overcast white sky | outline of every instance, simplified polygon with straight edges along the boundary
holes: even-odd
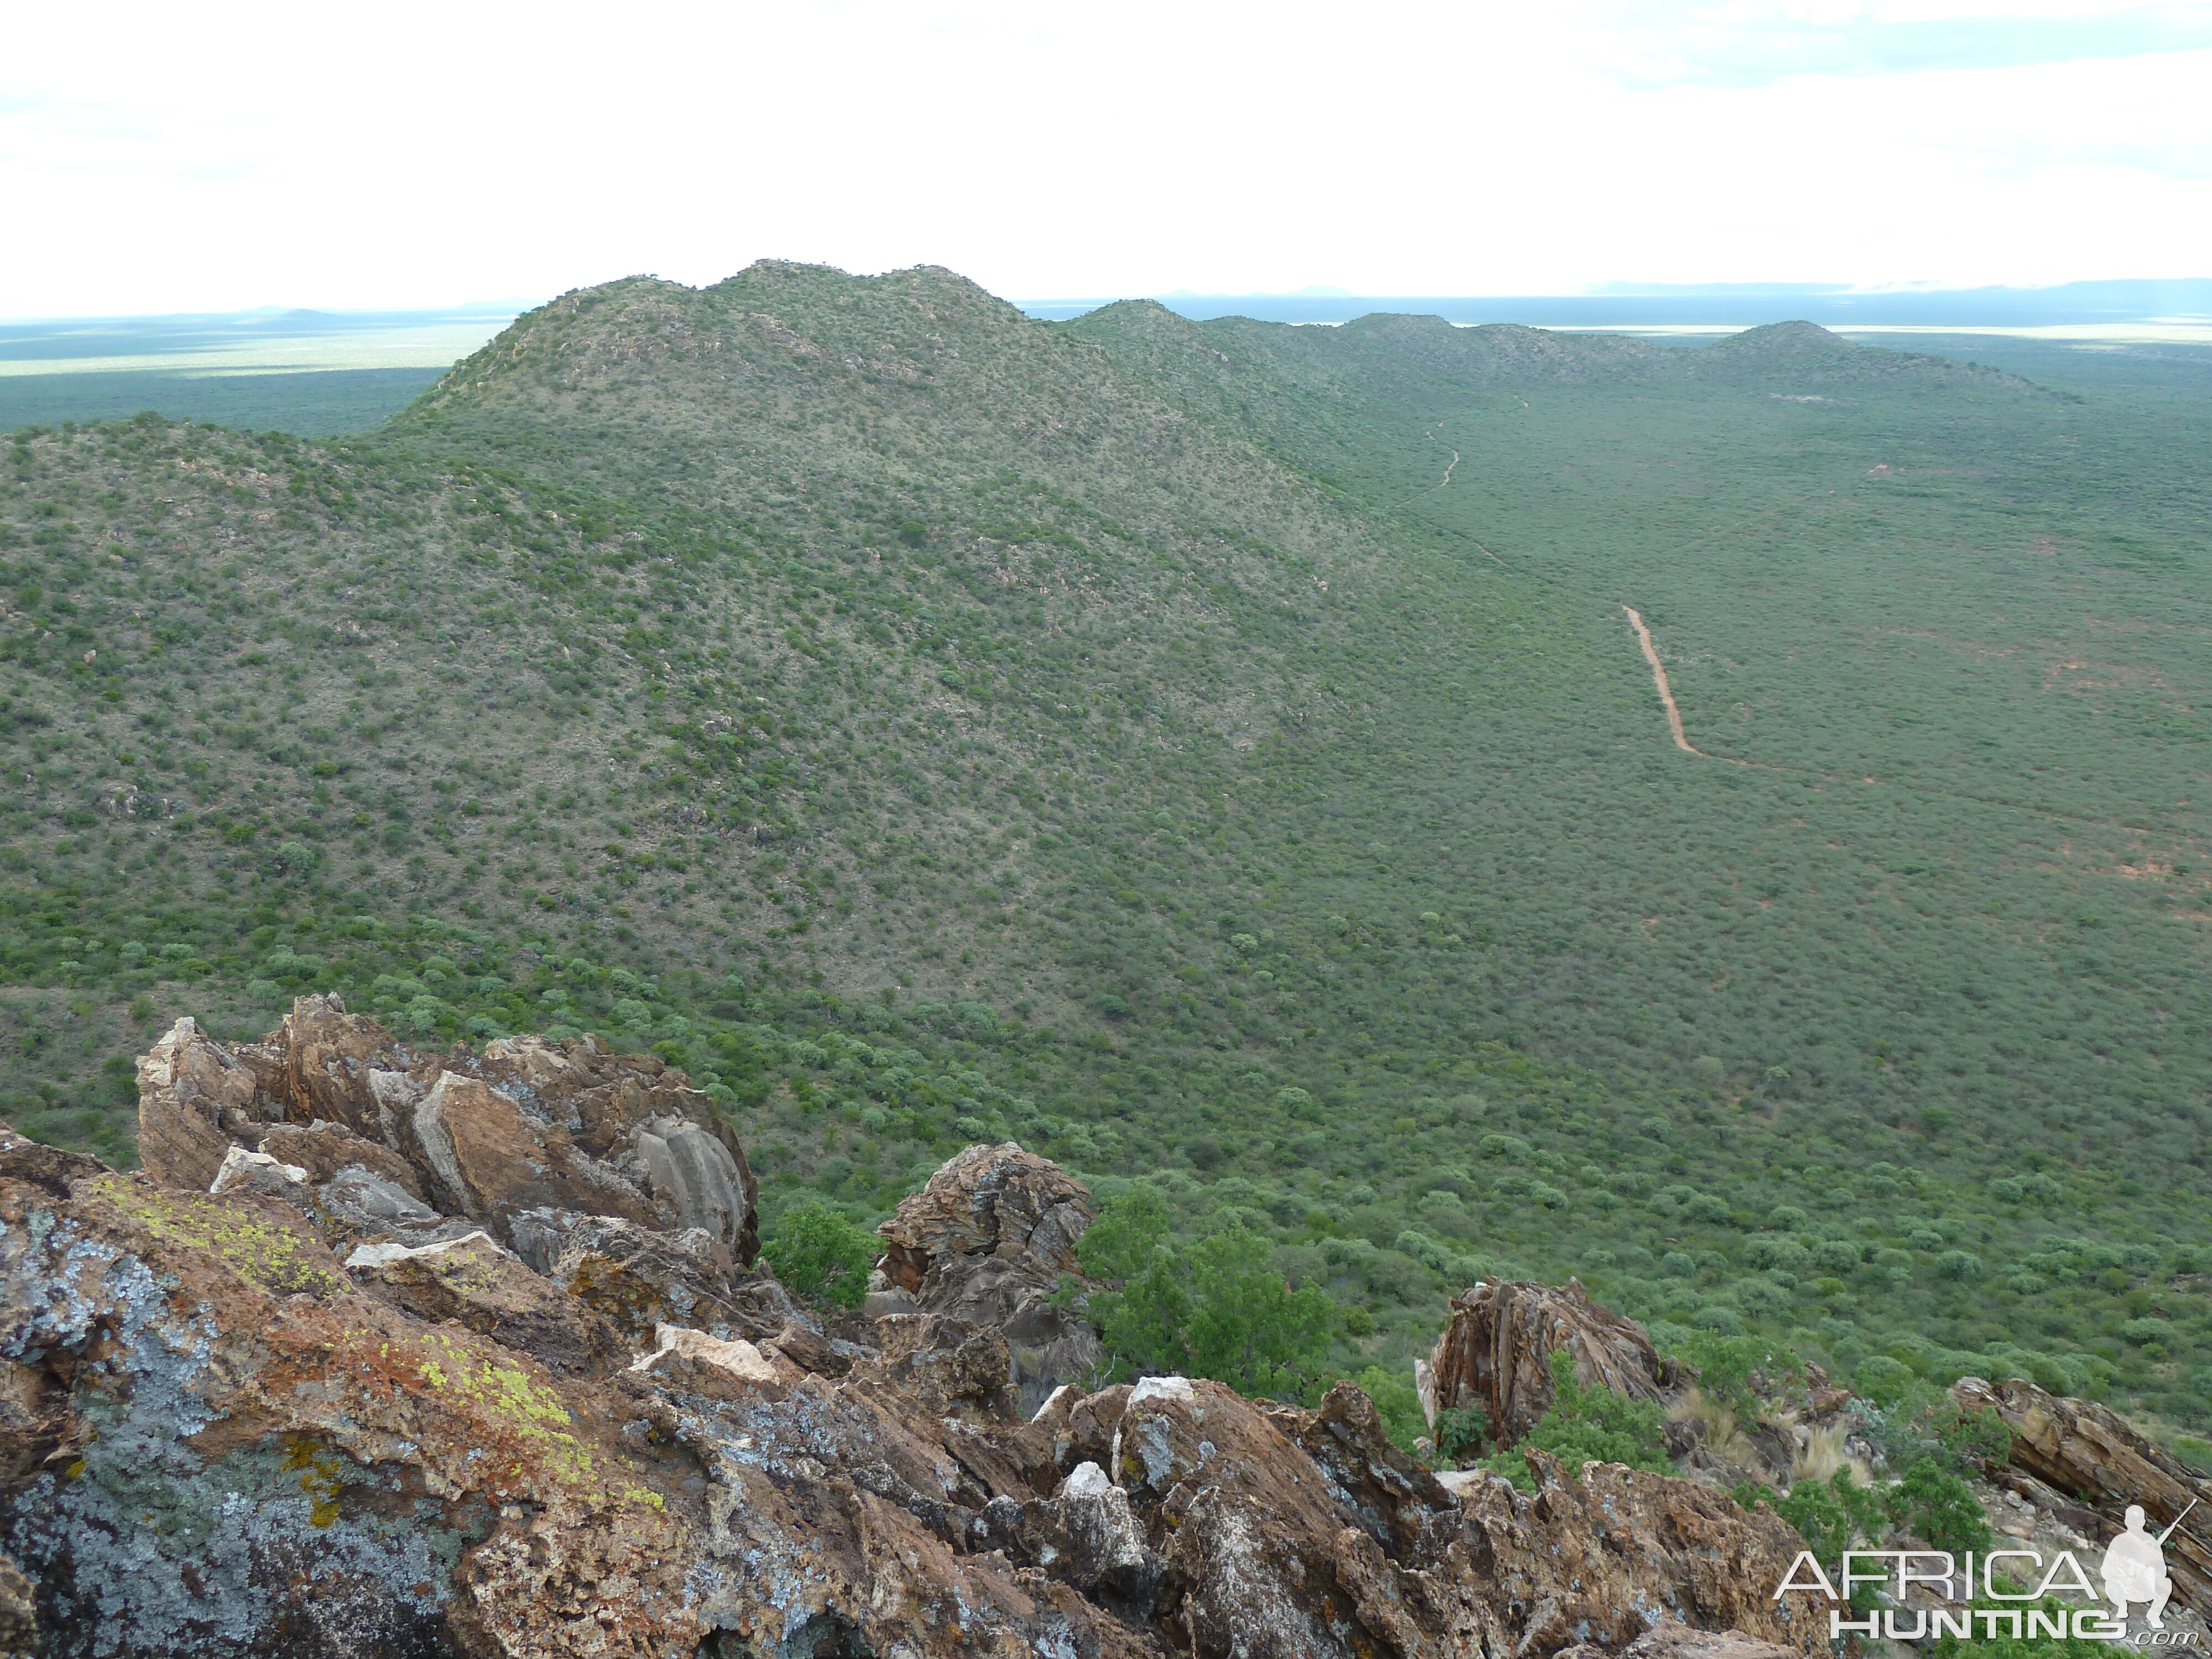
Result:
[[[1373,0],[1363,6],[1131,0],[1087,9],[990,0],[795,0],[578,8],[398,3],[375,7],[125,3],[15,9],[0,60],[0,188],[10,251],[0,264],[0,316],[89,315],[286,305],[364,308],[538,295],[641,270],[702,284],[768,255],[872,270],[935,262],[1014,298],[1338,288],[1377,295],[1559,293],[1609,281],[2052,282],[2094,276],[2212,276],[2212,3],[2150,7],[2078,0],[1731,0],[1697,6],[1646,0]]]

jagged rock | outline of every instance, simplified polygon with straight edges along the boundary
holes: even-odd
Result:
[[[569,1374],[598,1374],[630,1357],[617,1329],[478,1231],[459,1238],[415,1247],[394,1243],[359,1244],[344,1261],[354,1284],[395,1309],[428,1322],[453,1322],[539,1360],[552,1370]]]
[[[404,1129],[441,1211],[465,1215],[510,1243],[512,1217],[523,1211],[547,1207],[615,1216],[651,1227],[659,1218],[644,1194],[611,1167],[574,1147],[565,1130],[532,1123],[515,1103],[477,1079],[446,1070],[418,1101]]]
[[[890,1316],[876,1322],[880,1358],[862,1367],[861,1376],[910,1390],[941,1414],[1008,1418],[1017,1410],[1013,1361],[1006,1335],[999,1328],[933,1314]]]
[[[1023,1410],[1032,1413],[1063,1382],[1094,1382],[1105,1356],[1091,1325],[1048,1300],[1062,1275],[1077,1271],[1074,1246],[1096,1214],[1087,1189],[1049,1161],[1007,1144],[969,1147],[944,1165],[878,1229],[887,1245],[879,1269],[890,1294],[871,1301],[870,1312],[934,1314],[1002,1328],[1012,1350],[1016,1389]]]
[[[635,1153],[649,1192],[673,1205],[674,1225],[704,1227],[725,1243],[739,1267],[750,1267],[757,1254],[757,1184],[736,1134],[684,1076],[651,1054],[613,1056],[597,1038],[575,1039],[557,1047],[537,1036],[498,1039],[487,1046],[477,1068],[484,1078],[525,1108],[566,1127],[586,1155],[618,1164]],[[640,1133],[666,1142],[674,1133],[666,1157],[640,1142]],[[718,1142],[727,1161],[690,1139],[697,1133]]]
[[[365,1138],[337,1123],[318,1120],[306,1125],[280,1124],[270,1126],[262,1133],[258,1150],[285,1164],[302,1167],[309,1181],[319,1187],[327,1184],[342,1170],[354,1166],[365,1170],[400,1189],[418,1204],[426,1196],[415,1170],[402,1156],[383,1142]]]
[[[743,1267],[757,1252],[756,1187],[741,1146],[706,1097],[654,1055],[614,1056],[595,1038],[556,1046],[535,1037],[495,1041],[479,1056],[465,1048],[425,1051],[400,1043],[374,1021],[346,1012],[337,997],[304,997],[264,1043],[223,1047],[182,1020],[140,1064],[142,1162],[157,1181],[205,1190],[234,1147],[304,1169],[312,1185],[325,1191],[343,1170],[359,1169],[384,1186],[351,1179],[327,1216],[339,1243],[383,1234],[421,1245],[421,1217],[392,1212],[387,1187],[447,1218],[460,1218],[510,1243],[513,1214],[538,1207],[619,1217],[654,1231],[705,1229]],[[433,1225],[428,1232],[447,1238],[468,1231]]]
[[[780,1388],[797,1380],[795,1370],[780,1370],[757,1346],[743,1340],[726,1340],[694,1329],[663,1324],[655,1332],[657,1346],[653,1352],[638,1358],[630,1369],[637,1372],[655,1371],[676,1361],[710,1366],[740,1382]]]
[[[392,1134],[387,1109],[373,1081],[375,1072],[404,1073],[407,1068],[391,1035],[374,1020],[349,1013],[335,995],[300,998],[267,1045],[282,1055],[282,1091],[287,1121],[304,1124],[323,1120],[337,1123],[364,1138],[390,1144]]]
[[[409,1191],[384,1176],[357,1164],[339,1168],[316,1193],[322,1231],[334,1249],[365,1242],[395,1242],[414,1248],[459,1238],[477,1230],[466,1218],[442,1218]]]
[[[137,1062],[140,1103],[138,1151],[142,1168],[163,1183],[204,1192],[215,1179],[234,1142],[233,1130],[243,1133],[258,1089],[255,1072],[201,1031],[193,1018],[184,1017]]]
[[[1074,1245],[1096,1214],[1086,1189],[1054,1164],[1010,1142],[994,1146],[970,1146],[949,1161],[878,1230],[887,1243],[882,1267],[890,1279],[923,1303],[925,1310],[972,1319],[976,1312],[944,1305],[963,1292],[976,1257],[995,1258],[1049,1282],[1076,1267]]]
[[[660,1233],[616,1218],[539,1210],[526,1212],[514,1224],[518,1253],[628,1335],[635,1346],[649,1346],[652,1334],[663,1323],[694,1327],[722,1337],[763,1338],[794,1324],[807,1325],[811,1318],[772,1277],[738,1268],[722,1243],[702,1229]]]
[[[1482,1407],[1500,1444],[1516,1445],[1540,1419],[1554,1397],[1548,1358],[1561,1347],[1572,1352],[1581,1387],[1601,1386],[1631,1399],[1660,1401],[1680,1379],[1674,1362],[1662,1358],[1640,1326],[1591,1302],[1577,1279],[1563,1287],[1488,1279],[1451,1299],[1449,1322],[1435,1346],[1424,1381],[1423,1404],[1432,1425],[1437,1411],[1470,1405]]]
[[[251,1192],[302,1205],[309,1199],[308,1176],[304,1169],[283,1163],[270,1154],[251,1152],[234,1145],[228,1147],[222,1162],[208,1189],[212,1195],[222,1195],[235,1192]]]
[[[1217,1382],[1156,1377],[1086,1395],[1063,1387],[1023,1421],[1004,1329],[938,1313],[877,1322],[865,1346],[793,1318],[770,1336],[690,1317],[636,1327],[646,1302],[727,1310],[744,1273],[720,1237],[539,1205],[505,1212],[519,1255],[489,1230],[425,1250],[404,1239],[428,1209],[364,1164],[340,1165],[319,1188],[279,1171],[280,1198],[238,1180],[210,1195],[47,1152],[0,1128],[0,1544],[28,1574],[47,1654],[225,1659],[685,1659],[744,1654],[1241,1659],[1541,1659],[1577,1641],[1616,1650],[1668,1617],[1812,1651],[1826,1635],[1764,1599],[1796,1545],[1778,1521],[1687,1483],[1594,1464],[1577,1480],[1540,1456],[1533,1498],[1486,1476],[1456,1494],[1389,1444],[1370,1401],[1346,1384],[1315,1411],[1247,1401]],[[404,1234],[327,1248],[339,1199]],[[636,1291],[624,1326],[591,1311],[617,1268]],[[441,1055],[406,1072],[419,1110],[455,1066]],[[534,1131],[560,1130],[538,1087],[507,1102]],[[261,1173],[279,1166],[241,1150],[232,1167]]]
[[[2023,1378],[1991,1382],[1979,1377],[1964,1377],[1952,1386],[1951,1395],[1964,1409],[1993,1411],[2011,1433],[2010,1464],[2069,1498],[2076,1498],[2096,1511],[2097,1529],[2089,1535],[2101,1547],[2123,1528],[2125,1507],[2136,1504],[2145,1510],[2148,1531],[2160,1532],[2177,1519],[2193,1498],[2203,1500],[2199,1514],[2212,1509],[2212,1483],[2197,1479],[2176,1459],[2146,1439],[2107,1407],[2094,1402],[2054,1395]],[[2212,1551],[2186,1528],[2175,1530],[2165,1546],[2165,1560],[2178,1605],[2212,1614]]]
[[[1615,1652],[1668,1620],[1706,1632],[1735,1632],[1811,1656],[1829,1651],[1825,1607],[1798,1598],[1771,1598],[1803,1542],[1763,1503],[1747,1515],[1726,1497],[1699,1484],[1608,1464],[1587,1464],[1575,1479],[1547,1454],[1528,1449],[1522,1454],[1540,1489],[1529,1496],[1502,1480],[1489,1480],[1463,1495],[1470,1564],[1493,1585],[1490,1601],[1524,1651],[1544,1652],[1583,1643]]]

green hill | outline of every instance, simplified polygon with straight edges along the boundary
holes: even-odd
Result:
[[[304,989],[334,989],[427,1040],[565,1025],[659,1051],[707,1084],[760,1154],[770,1209],[816,1191],[872,1216],[963,1141],[1012,1135],[1098,1177],[1159,1183],[1186,1230],[1248,1224],[1346,1305],[1341,1363],[1398,1364],[1433,1331],[1438,1287],[1494,1266],[1586,1278],[1662,1326],[1766,1332],[1844,1366],[1884,1350],[1928,1372],[2037,1367],[2182,1422],[2212,1411],[2202,1264],[2207,1098],[2201,473],[2205,401],[2044,390],[1997,371],[1855,347],[1797,324],[1699,350],[1395,317],[1330,329],[1185,321],[1144,303],[1044,325],[941,270],[870,277],[770,263],[701,291],[639,278],[572,294],[525,317],[370,438],[325,445],[148,420],[14,434],[0,501],[10,791],[0,836],[5,1113],[33,1133],[127,1154],[130,1054],[179,1012],[243,1034]],[[1622,605],[1651,623],[1698,756],[1674,748]]]

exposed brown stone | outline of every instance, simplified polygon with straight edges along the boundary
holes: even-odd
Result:
[[[451,1321],[538,1359],[556,1373],[599,1374],[632,1358],[629,1346],[613,1326],[579,1304],[556,1284],[534,1273],[481,1231],[459,1239],[412,1248],[397,1243],[356,1246],[344,1263],[355,1285],[396,1309],[430,1323]]]
[[[137,1079],[140,1101],[138,1147],[141,1167],[162,1184],[204,1191],[216,1176],[234,1140],[233,1129],[244,1132],[258,1089],[254,1072],[203,1033],[190,1017],[181,1018],[137,1063]]]
[[[2125,1508],[2139,1504],[2145,1511],[2148,1530],[2159,1534],[2177,1519],[2192,1499],[2202,1499],[2197,1515],[2212,1511],[2212,1483],[2200,1480],[2106,1407],[2095,1402],[2053,1395],[2024,1378],[1990,1382],[1967,1376],[1953,1384],[1951,1395],[1964,1408],[1993,1410],[2011,1433],[2010,1464],[2094,1510],[2100,1527],[2092,1536],[2101,1546],[2124,1528]],[[2212,1551],[2187,1527],[2174,1531],[2165,1545],[2165,1559],[2178,1604],[2200,1613],[2212,1613]]]
[[[1421,1384],[1429,1413],[1472,1404],[1483,1409],[1500,1444],[1516,1445],[1540,1419],[1554,1397],[1549,1356],[1563,1347],[1573,1353],[1577,1382],[1584,1388],[1601,1386],[1629,1398],[1657,1401],[1678,1380],[1674,1363],[1661,1358],[1644,1330],[1634,1322],[1591,1302],[1577,1279],[1562,1287],[1488,1279],[1451,1299],[1449,1326],[1437,1340]]]

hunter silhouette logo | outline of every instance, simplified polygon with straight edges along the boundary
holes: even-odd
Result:
[[[2148,1602],[2148,1622],[2153,1630],[2163,1629],[2162,1615],[2173,1588],[2165,1566],[2163,1547],[2197,1500],[2193,1500],[2163,1533],[2153,1537],[2145,1532],[2145,1512],[2140,1505],[2130,1505],[2125,1512],[2125,1528],[2109,1545],[2101,1565],[2106,1594],[2118,1619],[2125,1621],[2130,1602]]]
[[[2112,1539],[2102,1559],[2102,1596],[2070,1551],[2047,1561],[2033,1549],[1998,1548],[1959,1557],[1948,1551],[1892,1549],[1844,1552],[1838,1580],[1832,1582],[1810,1550],[1800,1552],[1772,1596],[1778,1601],[1790,1594],[1811,1592],[1828,1601],[1830,1638],[1856,1635],[1917,1643],[1935,1638],[2127,1641],[2130,1606],[2143,1605],[2149,1632],[2164,1632],[2163,1613],[2174,1589],[2165,1564],[2164,1547],[2197,1504],[2193,1499],[2160,1534],[2146,1532],[2146,1511],[2138,1504],[2126,1509],[2124,1530]],[[1881,1585],[1884,1605],[1850,1618],[1860,1586]],[[2089,1605],[2051,1606],[2045,1599],[2060,1591]],[[2169,1638],[2176,1644],[2194,1644],[2194,1632],[2182,1632]],[[2169,1638],[2142,1636],[2135,1643],[2166,1644]],[[1905,1599],[1917,1587],[1923,1601],[1909,1607]]]

